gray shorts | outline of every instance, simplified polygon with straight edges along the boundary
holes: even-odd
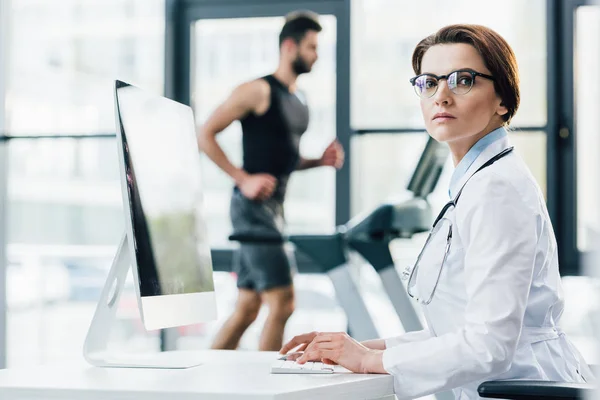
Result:
[[[277,287],[288,286],[292,284],[292,273],[289,259],[283,244],[271,244],[241,243],[239,251],[234,255],[233,270],[237,275],[237,288],[244,288],[260,292]],[[230,215],[234,233],[252,233],[268,235],[283,235],[284,223],[283,202],[272,198],[265,201],[256,201],[250,200],[241,194],[239,190],[234,189],[230,206]]]

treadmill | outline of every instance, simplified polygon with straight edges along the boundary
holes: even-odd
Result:
[[[402,202],[382,204],[366,215],[355,218],[348,222],[345,237],[348,247],[355,251],[371,264],[381,278],[382,284],[406,332],[424,329],[396,270],[389,247],[391,241],[398,238],[409,239],[415,234],[429,231],[433,223],[434,214],[427,198],[435,189],[449,155],[449,150],[447,146],[429,138],[427,143],[408,185],[407,190],[412,193],[412,197]]]
[[[352,275],[348,258],[349,251],[355,251],[374,267],[381,279],[384,288],[406,332],[422,329],[422,325],[395,268],[389,248],[390,242],[397,238],[410,238],[417,233],[428,231],[433,223],[433,212],[426,198],[435,189],[449,154],[447,146],[429,138],[427,143],[407,188],[412,194],[412,198],[399,203],[390,203],[381,205],[371,212],[354,218],[344,225],[338,226],[333,234],[313,235],[291,235],[287,237],[276,235],[257,235],[253,233],[235,232],[228,239],[244,243],[280,244],[288,240],[314,263],[310,271],[304,271],[299,267],[298,272],[317,272],[327,274],[333,283],[337,300],[347,316],[349,330],[355,339],[360,341],[380,337]]]

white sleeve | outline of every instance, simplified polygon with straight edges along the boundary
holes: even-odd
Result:
[[[402,344],[425,340],[431,338],[432,336],[431,332],[426,329],[424,330],[408,332],[402,335],[394,337],[386,338],[385,343],[386,349]]]
[[[539,216],[523,202],[521,197],[510,183],[489,172],[474,177],[465,188],[456,208],[456,231],[464,245],[464,276],[468,300],[465,312],[465,325],[456,331],[421,341],[398,345],[385,350],[383,354],[384,369],[394,376],[396,394],[399,399],[419,397],[493,377],[507,371],[510,367],[519,338],[531,284],[537,243]]]

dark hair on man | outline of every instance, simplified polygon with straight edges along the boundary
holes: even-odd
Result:
[[[516,58],[512,49],[505,39],[492,29],[479,25],[458,24],[444,27],[419,42],[413,53],[412,60],[413,70],[417,75],[421,74],[421,63],[424,55],[430,47],[441,44],[462,43],[472,45],[479,53],[494,79],[495,92],[501,97],[503,104],[509,111],[502,117],[507,125],[518,109],[520,102],[519,75]]]
[[[318,14],[310,11],[295,11],[288,14],[284,25],[279,36],[279,45],[281,46],[284,40],[290,38],[294,40],[294,42],[298,44],[305,36],[308,31],[321,32],[322,27],[318,21]]]

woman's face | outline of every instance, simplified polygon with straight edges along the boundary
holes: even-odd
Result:
[[[470,91],[465,94],[455,94],[449,89],[447,80],[443,79],[438,82],[437,92],[431,98],[421,98],[421,108],[426,128],[429,134],[438,141],[446,142],[450,145],[462,142],[473,144],[484,135],[503,125],[502,117],[508,110],[502,105],[502,101],[495,91],[493,81],[477,76]],[[467,69],[487,75],[491,75],[490,71],[486,68],[482,58],[473,46],[461,43],[436,45],[429,48],[423,56],[421,73],[430,73],[438,76],[445,75],[457,70]]]

